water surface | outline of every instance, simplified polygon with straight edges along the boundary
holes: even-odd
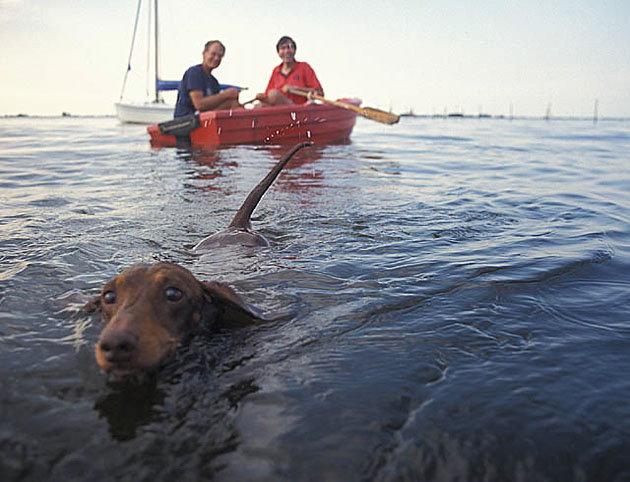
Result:
[[[285,480],[289,481],[508,480],[630,480],[630,338],[629,121],[608,121],[403,118],[397,126],[384,126],[360,118],[349,143],[316,146],[300,152],[264,198],[252,222],[273,244],[265,249],[225,247],[198,258],[188,252],[203,237],[225,227],[249,190],[286,150],[276,146],[240,146],[208,150],[151,149],[143,126],[120,126],[114,118],[0,118],[0,472],[3,480]],[[154,381],[134,385],[106,379],[95,365],[92,353],[100,322],[79,312],[80,300],[97,294],[102,284],[131,263],[172,260],[189,268],[201,278],[230,282],[252,305],[288,315],[278,321],[230,330],[208,331],[180,350]]]

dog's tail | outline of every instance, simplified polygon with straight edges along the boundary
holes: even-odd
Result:
[[[293,147],[270,171],[249,194],[232,220],[229,226],[237,228],[246,229],[251,228],[250,221],[251,215],[265,193],[275,180],[281,171],[287,163],[297,151],[313,144],[310,142],[304,142]]]

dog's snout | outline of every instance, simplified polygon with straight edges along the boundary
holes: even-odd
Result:
[[[132,358],[138,347],[138,337],[131,332],[127,331],[112,331],[104,334],[99,341],[99,347],[105,358],[108,362],[118,363],[128,361]]]

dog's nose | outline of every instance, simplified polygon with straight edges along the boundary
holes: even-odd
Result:
[[[99,342],[99,347],[107,361],[113,363],[117,363],[129,361],[136,351],[138,344],[138,340],[137,336],[130,332],[126,331],[111,331],[113,332],[104,333]]]

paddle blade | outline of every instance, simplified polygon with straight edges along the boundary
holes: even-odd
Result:
[[[400,116],[393,113],[387,112],[377,109],[369,107],[360,107],[363,116],[372,120],[386,124],[394,124],[399,122]]]

